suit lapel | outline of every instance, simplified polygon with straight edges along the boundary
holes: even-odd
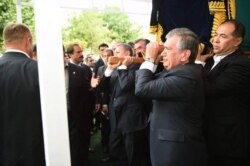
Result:
[[[220,73],[223,69],[224,71],[224,67],[227,63],[228,65],[228,62],[232,61],[232,59],[238,55],[240,51],[235,51],[237,52],[234,52],[230,54],[221,60],[209,73],[209,75],[218,75],[218,73]]]
[[[77,75],[76,69],[75,71],[73,64],[74,66],[74,64],[69,63],[68,69],[68,73],[69,81],[68,79],[69,83],[69,87],[75,84],[75,79]]]
[[[213,57],[212,57],[208,59],[205,66],[204,67],[204,71],[206,74],[210,74],[208,73],[210,72],[212,67],[214,63]]]

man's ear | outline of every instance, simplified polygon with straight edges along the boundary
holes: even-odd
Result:
[[[189,61],[189,58],[191,54],[191,51],[189,50],[184,50],[182,55],[181,60],[182,61],[184,62]]]
[[[131,56],[133,55],[130,55],[130,51],[126,50],[126,56]]]
[[[235,46],[237,46],[237,47],[241,44],[243,40],[242,37],[239,37],[235,38]]]

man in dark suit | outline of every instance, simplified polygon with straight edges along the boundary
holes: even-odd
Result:
[[[99,54],[100,52],[100,57],[95,64],[93,69],[93,73],[97,74],[97,72],[99,67],[105,65],[105,62],[103,58],[103,53],[105,49],[109,47],[106,43],[102,43],[98,46]]]
[[[115,48],[116,56],[120,58],[125,58],[122,62],[115,64],[109,64],[104,74],[102,81],[104,89],[108,88],[110,100],[109,101],[110,125],[111,126],[110,139],[110,152],[111,156],[121,161],[120,165],[139,166],[143,160],[142,158],[143,152],[141,151],[143,148],[142,140],[145,139],[145,129],[147,125],[147,121],[148,117],[146,113],[143,109],[143,104],[141,100],[134,95],[134,91],[135,71],[139,68],[139,64],[132,64],[132,58],[133,52],[131,46],[125,44],[121,44]]]
[[[75,166],[86,164],[88,159],[88,152],[90,140],[91,115],[91,98],[90,100],[91,92],[90,82],[88,79],[86,71],[80,66],[76,65],[72,63],[68,63],[66,56],[65,59],[65,77],[66,85],[68,113],[69,126],[70,142],[71,155],[72,161],[72,165],[77,165]]]
[[[75,43],[71,44],[67,47],[67,55],[68,55],[70,59],[69,58],[69,63],[74,64],[81,67],[84,71],[84,77],[86,77],[87,81],[90,82],[92,77],[92,71],[90,67],[83,63],[84,56],[83,54],[83,50],[79,44]],[[89,118],[91,119],[90,124],[89,123],[91,130],[93,127],[93,116],[95,108],[95,93],[92,89],[92,91],[90,91],[88,98],[89,106],[91,107],[89,107],[87,112],[88,112],[90,117]],[[89,148],[90,151],[92,151],[95,149]]]
[[[206,130],[209,152],[209,165],[214,166],[220,166],[224,165],[231,166],[246,166],[250,164],[249,152],[250,152],[250,127],[249,123],[250,121],[249,117],[250,105],[250,65],[249,58],[242,54],[239,47],[244,38],[245,30],[244,25],[238,21],[234,20],[230,20],[221,24],[218,28],[213,39],[213,51],[215,55],[206,61],[204,68],[204,72],[206,92]]]
[[[90,54],[92,53],[88,54],[87,54],[85,58],[84,56],[84,61],[87,66],[91,69],[92,72],[93,70],[93,69],[95,62],[94,57],[93,59],[94,54]]]
[[[24,24],[12,23],[5,26],[3,34],[4,40],[4,44],[6,51],[0,59],[0,127],[0,165],[3,166],[11,165],[26,166],[45,166],[45,161],[43,136],[41,112],[40,99],[39,84],[37,62],[31,59],[32,53],[32,36],[28,27]]]
[[[202,135],[202,117],[204,106],[204,89],[201,75],[203,66],[194,64],[195,57],[198,51],[199,39],[193,32],[186,28],[178,28],[170,31],[166,37],[167,39],[164,45],[165,48],[162,53],[164,70],[157,75],[153,75],[157,65],[160,60],[160,56],[159,54],[161,46],[157,43],[150,43],[147,45],[146,56],[146,61],[141,65],[140,69],[136,72],[135,93],[137,96],[152,99],[153,103],[153,108],[150,117],[150,149],[151,161],[153,166],[204,166],[206,163],[206,150],[204,138]]]
[[[99,52],[100,56],[96,63],[94,64],[93,71],[94,74],[97,75],[98,69],[98,68],[102,66],[106,63],[103,56],[104,50],[109,47],[108,44],[104,43],[101,43],[98,47]],[[95,122],[93,127],[93,131],[95,131],[99,129],[100,129],[101,125],[101,121],[102,115],[101,115],[100,106],[99,108],[97,102],[95,105],[95,109],[94,116]],[[99,94],[95,94],[96,96]]]
[[[85,71],[85,75],[88,81],[90,82],[90,81],[92,77],[92,69],[91,71],[90,67],[83,63],[84,56],[83,55],[83,51],[80,45],[76,43],[72,44],[71,44],[67,47],[67,51],[66,52],[70,59],[69,58],[69,62],[82,67]]]
[[[109,100],[108,93],[108,88],[104,89],[97,87],[96,90],[96,107],[98,110],[100,117],[101,129],[101,140],[103,147],[103,152],[106,153],[108,152],[109,148],[108,144],[109,144],[110,125],[109,116],[108,105]],[[114,55],[113,52],[113,50],[111,49],[106,48],[104,51],[103,56],[105,63],[106,64],[107,64],[108,60],[108,58]],[[102,79],[104,75],[104,73],[108,65],[104,65],[98,68],[97,77],[98,75],[100,79]]]
[[[70,59],[69,58],[69,63],[74,64],[81,67],[84,71],[84,75],[83,75],[87,80],[89,82],[91,81],[92,75],[92,71],[90,67],[83,63],[84,56],[83,55],[83,51],[80,45],[76,43],[72,43],[74,44],[70,44],[67,48],[67,55],[68,55]],[[95,108],[95,92],[92,90],[89,94],[88,103],[89,101],[90,106],[88,111],[89,113],[90,118],[93,119],[93,116]],[[93,128],[93,120],[91,120],[91,128]],[[92,150],[94,149],[90,148],[91,151],[94,151]]]

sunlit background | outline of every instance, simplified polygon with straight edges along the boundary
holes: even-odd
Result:
[[[61,11],[63,15],[62,20],[63,18],[62,22],[65,26],[66,25],[69,17],[75,14],[81,13],[82,11],[91,10],[95,8],[99,10],[102,10],[107,7],[118,7],[120,8],[122,12],[126,13],[128,15],[131,22],[136,25],[140,25],[143,27],[142,32],[145,37],[151,39],[149,40],[154,40],[154,36],[153,36],[148,33],[149,31],[150,16],[151,12],[152,4],[152,0],[83,0],[61,0]]]

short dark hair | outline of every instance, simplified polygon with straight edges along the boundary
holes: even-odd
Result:
[[[79,46],[79,44],[75,43],[71,44],[67,47],[66,53],[69,55],[69,54],[73,54],[74,52],[74,46]]]
[[[243,42],[245,35],[245,26],[240,21],[233,19],[230,20],[227,20],[222,23],[221,25],[224,24],[229,23],[233,24],[235,28],[232,34],[234,37],[241,37]]]
[[[131,41],[126,44],[130,45],[133,49],[134,47],[134,45],[135,43]]]
[[[141,38],[134,41],[135,44],[141,41],[143,41],[145,44],[146,46],[149,42],[150,44],[150,40]]]
[[[99,49],[102,47],[109,47],[108,44],[104,43],[102,43],[98,46],[98,50]]]

